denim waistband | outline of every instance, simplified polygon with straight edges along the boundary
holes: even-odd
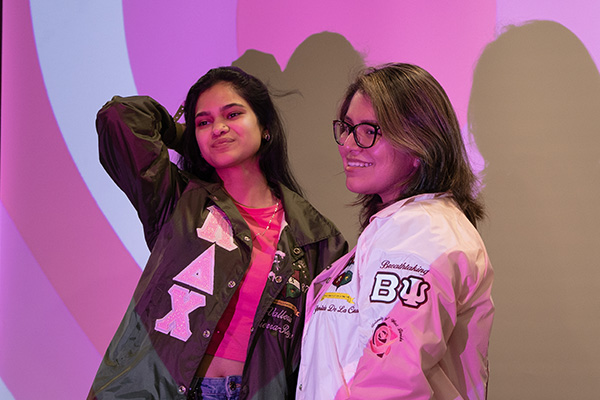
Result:
[[[233,376],[219,377],[195,377],[192,381],[188,395],[188,400],[235,400],[239,399],[242,377],[238,375],[231,375]]]

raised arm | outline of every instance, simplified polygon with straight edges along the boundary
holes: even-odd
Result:
[[[99,138],[99,150],[101,164],[118,186],[122,189],[134,206],[143,225],[147,244],[151,248],[162,225],[169,216],[187,181],[176,166],[170,161],[168,147],[175,148],[179,146],[183,128],[175,123],[165,108],[149,97],[139,96],[125,98],[116,96],[102,107],[97,116],[96,125]]]

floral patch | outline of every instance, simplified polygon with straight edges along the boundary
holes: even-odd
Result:
[[[370,348],[378,357],[382,358],[386,356],[391,352],[391,344],[402,341],[402,329],[399,328],[394,319],[387,318],[380,321],[376,326],[370,342]]]

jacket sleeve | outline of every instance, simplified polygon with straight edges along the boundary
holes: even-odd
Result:
[[[415,252],[410,239],[398,241],[401,245],[384,248],[372,246],[356,260],[363,269],[359,272],[360,284],[359,300],[360,308],[359,340],[364,348],[353,379],[350,383],[350,399],[369,399],[377,392],[377,399],[430,399],[441,390],[444,394],[443,398],[460,399],[460,395],[451,384],[435,387],[445,382],[440,363],[447,351],[449,339],[455,331],[458,314],[472,305],[481,291],[477,288],[482,279],[478,274],[470,256],[456,249],[448,249],[433,257]],[[412,238],[423,243],[428,243],[429,238],[427,233]]]
[[[99,138],[99,146],[100,162],[114,181],[127,196],[134,206],[143,225],[147,244],[151,250],[162,225],[168,218],[186,183],[178,168],[170,161],[167,143],[174,149],[179,145],[182,131],[181,126],[175,123],[164,107],[149,97],[139,96],[124,98],[116,96],[98,112],[96,126]]]

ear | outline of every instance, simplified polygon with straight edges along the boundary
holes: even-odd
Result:
[[[413,161],[413,168],[415,168],[415,169],[419,167],[421,162],[420,159],[415,157]]]

